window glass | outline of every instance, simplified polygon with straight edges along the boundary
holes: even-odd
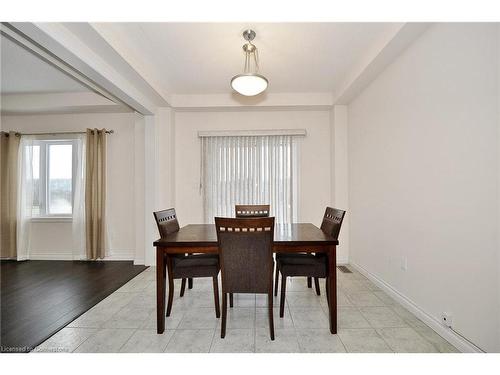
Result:
[[[72,145],[64,144],[49,144],[48,149],[49,166],[48,185],[48,214],[52,215],[57,214],[72,214]]]
[[[40,173],[40,146],[36,145],[32,149],[32,162],[33,184],[33,203],[32,212],[33,216],[39,216],[41,213],[42,207]]]

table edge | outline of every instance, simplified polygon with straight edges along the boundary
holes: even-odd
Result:
[[[153,247],[166,247],[170,246],[181,247],[211,247],[218,246],[218,241],[185,241],[181,242],[175,241],[169,241],[165,239],[160,238],[153,242]],[[274,244],[278,245],[299,246],[318,246],[325,245],[323,246],[339,245],[338,239],[331,239],[333,240],[319,241],[274,241]],[[180,228],[182,229],[190,226],[212,226],[216,224],[188,224]],[[306,224],[311,225],[315,227],[320,230],[317,226],[312,223],[292,223],[295,224]]]

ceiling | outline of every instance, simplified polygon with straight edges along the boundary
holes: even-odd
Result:
[[[242,72],[244,60],[242,31],[250,27],[258,33],[253,43],[259,48],[261,73],[269,79],[268,93],[336,92],[351,72],[379,41],[395,25],[388,23],[180,23],[92,23],[93,27],[139,72],[160,92],[171,94],[218,94],[232,92],[229,83],[232,76]]]
[[[24,94],[47,93],[76,92],[90,91],[88,88],[75,80],[40,58],[6,37],[2,35],[0,41],[1,63],[1,79],[0,94]]]

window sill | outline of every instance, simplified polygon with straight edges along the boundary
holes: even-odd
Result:
[[[35,217],[31,218],[31,222],[35,222],[52,223],[68,223],[73,221],[73,217],[63,217],[52,216],[48,217]]]

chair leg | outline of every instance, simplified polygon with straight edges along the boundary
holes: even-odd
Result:
[[[307,286],[308,288],[312,288],[312,279],[311,277],[307,277]]]
[[[233,306],[233,293],[229,293],[230,308],[234,307]]]
[[[320,292],[319,280],[316,276],[314,279],[316,293],[319,297],[321,295]]]
[[[189,278],[188,281],[188,289],[193,289],[193,278]]]
[[[275,277],[274,292],[274,296],[277,296],[278,292],[279,275],[279,270],[277,266],[276,267]]]
[[[185,292],[186,283],[186,279],[184,277],[181,282],[180,297],[183,297]]]
[[[216,318],[220,318],[220,313],[219,296],[218,283],[218,279],[216,275],[214,278],[213,276],[213,285],[214,299],[216,315]]]
[[[275,340],[274,329],[273,308],[273,295],[271,291],[268,295],[268,306],[269,320],[270,334],[271,340]]]
[[[282,277],[281,288],[280,307],[280,318],[283,318],[284,314],[285,297],[286,287],[286,277],[283,273],[281,276]]]
[[[171,312],[173,299],[174,287],[174,282],[170,272],[169,273],[169,281],[168,279],[169,285],[168,300],[167,305],[166,316],[169,317]]]
[[[226,333],[226,327],[227,307],[227,292],[226,294],[223,290],[222,297],[222,313],[221,332],[221,338],[224,338]]]

